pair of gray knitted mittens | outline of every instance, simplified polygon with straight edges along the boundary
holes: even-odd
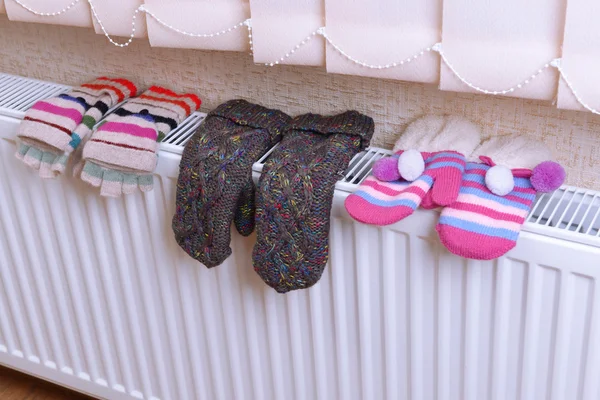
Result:
[[[254,268],[266,283],[280,292],[310,287],[318,281],[328,260],[328,241],[330,214],[335,184],[354,156],[368,146],[374,130],[374,124],[371,118],[354,111],[328,117],[312,114],[305,114],[292,119],[284,113],[240,100],[234,100],[223,104],[211,112],[187,145],[182,157],[177,188],[176,213],[173,219],[173,228],[178,244],[191,256],[209,267],[219,265],[231,254],[230,241],[230,227],[233,222],[239,232],[246,236],[253,232],[256,222],[257,240],[253,254]],[[252,179],[252,165],[270,148],[280,141],[265,163],[256,195]]]

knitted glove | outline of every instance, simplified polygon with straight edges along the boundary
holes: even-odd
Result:
[[[242,100],[232,100],[221,105],[209,114],[194,136],[187,144],[182,157],[177,187],[176,210],[172,225],[177,242],[188,254],[208,267],[213,267],[222,263],[231,253],[230,243],[231,237],[230,227],[233,221],[241,235],[248,235],[254,230],[254,185],[252,181],[252,165],[271,147],[280,140],[282,131],[290,121],[290,117],[278,110],[273,110]]]
[[[94,126],[106,113],[113,106],[131,96],[135,96],[137,90],[134,84],[124,79],[111,79],[102,77],[56,97],[36,102],[27,112],[21,124],[17,135],[19,142],[16,157],[32,168],[39,171],[40,178],[53,178],[64,172],[70,155],[89,134]]]
[[[159,141],[200,106],[200,99],[194,94],[179,94],[154,85],[140,96],[131,100],[109,115],[92,135],[83,150],[83,168],[80,179],[96,187],[100,187],[102,196],[116,197],[134,192],[138,188],[142,191],[153,190],[153,174],[158,158]]]

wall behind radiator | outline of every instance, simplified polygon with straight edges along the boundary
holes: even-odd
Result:
[[[600,116],[589,113],[560,110],[545,102],[440,91],[434,86],[351,76],[328,74],[322,69],[306,67],[280,66],[269,68],[253,65],[251,55],[239,53],[151,48],[146,39],[140,39],[124,49],[114,47],[103,36],[94,34],[92,30],[48,25],[11,22],[4,15],[0,15],[0,71],[74,85],[101,75],[122,76],[132,79],[141,86],[157,84],[198,93],[203,100],[203,109],[208,110],[229,99],[242,98],[280,109],[293,115],[308,112],[333,113],[352,108],[370,115],[377,122],[373,145],[391,148],[396,137],[412,119],[426,113],[451,113],[465,116],[480,124],[486,137],[514,133],[522,133],[538,138],[551,147],[559,160],[567,168],[569,184],[600,190]]]

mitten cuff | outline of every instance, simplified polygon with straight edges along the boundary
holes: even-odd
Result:
[[[372,118],[360,113],[356,111],[348,111],[341,114],[330,116],[324,116],[316,114],[305,114],[294,118],[290,125],[290,129],[306,131],[325,135],[338,134],[343,134],[361,137],[361,144],[362,148],[366,148],[369,144],[374,132],[374,122]]]
[[[106,94],[111,97],[111,102],[113,105],[128,98],[136,96],[137,92],[137,88],[136,85],[127,79],[117,78],[99,77],[93,81],[83,84],[75,90],[79,90],[87,94],[94,95]],[[95,104],[89,104],[93,106]]]
[[[200,108],[201,101],[196,95],[188,93],[177,93],[165,88],[158,86],[152,86],[138,97],[132,100],[130,103],[138,103],[152,106],[158,108],[155,110],[149,110],[151,114],[162,115],[160,108],[169,110],[173,112],[177,115],[175,123],[179,124],[193,112]]]
[[[288,125],[292,118],[281,111],[275,109],[271,109],[239,99],[229,101],[220,105],[214,110],[209,113],[208,117],[215,116],[228,119],[240,125],[243,125],[258,129],[264,129],[268,130],[272,143],[279,141],[283,131]]]
[[[152,173],[156,166],[158,158],[156,153],[158,149],[158,145],[156,142],[152,143],[148,143],[148,147],[155,146],[154,150],[148,150],[128,145],[122,143],[110,142],[98,139],[92,138],[86,145],[83,150],[83,159],[87,161],[92,161],[100,165],[110,168],[126,172],[148,173]]]

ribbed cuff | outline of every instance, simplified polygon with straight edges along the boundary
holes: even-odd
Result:
[[[102,80],[106,80],[116,82],[126,87],[129,93],[128,92],[128,97],[135,97],[137,94],[137,90],[138,92],[137,86],[131,81],[126,79],[120,78],[114,78],[100,77],[97,79]]]
[[[315,133],[326,135],[337,134],[343,134],[357,136],[361,137],[362,147],[364,148],[368,146],[373,135],[374,131],[374,122],[372,118],[360,113],[356,111],[348,111],[341,114],[330,116],[324,116],[316,114],[306,114],[295,117],[290,124],[289,129],[308,131]]]
[[[161,98],[165,98],[169,101],[175,104],[182,106],[186,111],[188,116],[189,115],[200,108],[201,102],[200,98],[197,95],[189,93],[177,93],[173,91],[163,87],[157,86],[152,86],[142,94],[149,96],[156,95],[161,95]]]
[[[97,94],[108,94],[112,99],[114,104],[135,96],[137,95],[137,88],[134,83],[126,79],[120,78],[98,77],[94,81],[81,85],[83,87],[94,90],[101,91]]]
[[[288,125],[292,119],[291,117],[279,110],[271,109],[255,104],[250,103],[244,100],[239,99],[229,101],[220,105],[215,109],[209,113],[208,117],[215,116],[226,118],[240,125],[248,126],[259,129],[264,129],[268,130],[272,143],[279,141],[283,131]]]

